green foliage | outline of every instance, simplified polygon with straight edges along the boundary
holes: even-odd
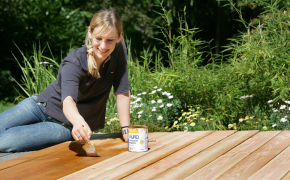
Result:
[[[289,107],[290,101],[286,101],[285,103],[281,104],[279,104],[278,109],[274,108],[269,112],[270,116],[269,117],[269,121],[271,124],[272,128],[276,129],[277,130],[290,130],[290,126],[289,119],[288,114],[289,116]],[[272,101],[270,101],[270,106],[273,106]]]
[[[1,113],[10,108],[14,106],[16,105],[12,103],[8,103],[4,101],[0,101],[0,113]]]
[[[266,7],[268,4],[273,3],[271,4],[276,3],[279,7],[280,8],[284,8],[289,9],[290,7],[290,0],[239,0],[238,3],[239,6],[249,6],[253,8],[258,7],[256,6],[261,7]]]
[[[288,102],[289,92],[289,70],[290,62],[288,53],[290,48],[289,39],[290,12],[283,9],[279,9],[277,3],[267,5],[263,14],[256,20],[249,23],[244,20],[240,11],[233,3],[229,1],[240,17],[240,21],[246,29],[236,38],[230,39],[231,43],[226,48],[228,61],[224,61],[224,56],[213,55],[210,46],[211,41],[207,42],[194,38],[198,32],[198,28],[189,28],[186,20],[185,9],[177,18],[180,25],[174,34],[171,24],[173,18],[172,11],[167,11],[161,2],[161,12],[157,12],[164,21],[157,25],[163,38],[157,40],[165,47],[161,50],[167,53],[164,57],[159,49],[149,47],[143,50],[142,57],[133,57],[131,44],[127,44],[128,52],[128,63],[130,86],[132,93],[131,124],[145,125],[149,126],[150,131],[168,131],[223,130],[227,129],[248,130],[254,129],[261,130],[289,129],[288,119],[280,120],[289,114],[288,106],[283,109],[281,105]],[[47,84],[55,79],[54,72],[47,66],[39,65],[43,58],[57,65],[53,58],[42,57],[42,51],[35,52],[31,58],[26,59],[23,54],[25,64],[21,69],[23,73],[22,88],[29,95],[43,90]],[[114,94],[112,90],[107,104],[106,127],[100,132],[120,132]],[[174,99],[167,99],[164,90],[171,93]],[[159,99],[163,99],[163,107],[155,105]],[[200,63],[207,59],[210,64],[204,65]],[[274,101],[273,107],[268,104],[269,99]],[[163,91],[154,90],[155,85]],[[173,106],[166,107],[169,102]],[[273,112],[273,108],[278,109],[277,112]],[[39,73],[44,72],[45,76]]]
[[[20,82],[13,78],[14,82],[15,81],[25,94],[25,96],[21,93],[19,92],[21,99],[31,96],[36,93],[39,94],[52,82],[56,79],[57,71],[56,71],[59,67],[59,65],[54,59],[43,56],[43,50],[45,49],[38,48],[38,51],[34,45],[34,55],[28,58],[22,53],[24,66],[21,65],[20,61],[19,61],[15,58],[22,72],[22,81]]]
[[[141,92],[137,94],[131,96],[131,109],[130,113],[131,119],[131,125],[138,125],[142,124],[143,125],[148,126],[150,132],[163,131],[167,131],[169,126],[170,128],[175,120],[179,115],[178,111],[180,108],[180,101],[169,93],[156,86],[155,85],[154,90],[147,92]],[[119,132],[120,126],[114,122],[118,119],[116,111],[115,113],[107,113],[107,121],[104,129],[99,131]]]

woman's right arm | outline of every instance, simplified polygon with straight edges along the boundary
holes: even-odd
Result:
[[[64,114],[68,120],[73,125],[72,134],[73,138],[77,141],[83,141],[83,140],[89,143],[90,135],[91,137],[92,133],[88,125],[84,119],[80,114],[77,108],[76,103],[71,96],[67,96],[63,101],[63,110]],[[87,136],[84,131],[83,126],[85,126],[88,132]]]

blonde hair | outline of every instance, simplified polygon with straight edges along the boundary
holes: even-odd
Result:
[[[118,14],[112,9],[102,9],[95,14],[91,20],[90,25],[90,30],[92,34],[94,30],[97,27],[102,27],[102,29],[97,33],[100,35],[104,35],[108,33],[113,29],[117,30],[118,37],[120,37],[122,30],[122,23],[120,18]],[[87,52],[88,58],[87,63],[88,61],[88,72],[94,77],[100,77],[99,71],[97,66],[97,62],[95,60],[93,50],[92,42],[87,33],[85,40],[85,44],[87,48]]]

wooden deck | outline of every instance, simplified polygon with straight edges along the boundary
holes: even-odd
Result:
[[[148,136],[156,139],[158,141],[149,143],[149,152],[136,153],[127,151],[127,144],[122,141],[119,134],[105,134],[101,135],[95,134],[92,141],[96,146],[97,151],[100,157],[87,157],[82,147],[83,143],[75,142],[68,142],[28,154],[0,163],[0,179],[38,179],[60,179],[64,180],[81,179],[124,179],[128,180],[157,179],[203,179],[207,180],[212,179],[250,179],[254,180],[267,179],[271,180],[282,179],[290,179],[290,131],[267,131],[263,132],[255,131],[199,131],[195,132],[151,133]]]

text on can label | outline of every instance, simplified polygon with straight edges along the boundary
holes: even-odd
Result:
[[[139,139],[139,135],[134,135],[130,134],[129,137],[131,139]]]

